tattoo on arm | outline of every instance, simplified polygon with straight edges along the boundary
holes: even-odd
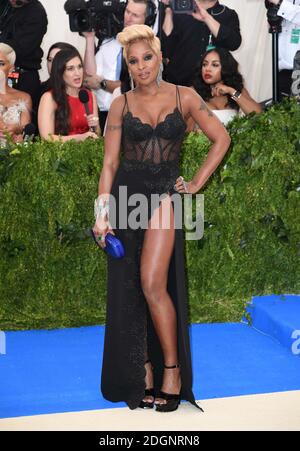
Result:
[[[107,131],[113,131],[120,130],[122,127],[122,125],[108,125],[107,127]]]
[[[201,100],[201,104],[199,110],[201,111],[205,111],[207,112],[209,117],[212,117],[213,115],[212,111],[211,111],[203,100]]]

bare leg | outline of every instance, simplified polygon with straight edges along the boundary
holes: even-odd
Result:
[[[150,222],[150,227],[145,233],[144,241],[141,258],[141,281],[142,287],[156,332],[159,339],[164,357],[164,364],[170,366],[178,363],[177,342],[177,321],[176,312],[172,301],[167,291],[167,282],[169,266],[174,246],[175,236],[173,210],[171,203],[170,197],[166,197],[162,202],[161,207],[155,210]],[[176,368],[174,369],[168,369],[164,371],[163,384],[161,389],[167,393],[178,394],[181,388],[180,369]],[[170,228],[153,228],[158,226],[162,208],[169,216]],[[156,398],[155,403],[165,403],[166,401],[160,398]],[[147,373],[151,372],[151,368],[147,368]]]

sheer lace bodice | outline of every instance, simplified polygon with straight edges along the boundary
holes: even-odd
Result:
[[[126,160],[159,164],[165,162],[178,161],[186,127],[186,124],[183,118],[178,87],[176,85],[176,105],[172,112],[168,113],[163,121],[158,122],[154,128],[151,124],[142,122],[140,118],[131,113],[126,94],[123,115],[122,149],[123,155]]]
[[[13,104],[9,106],[5,106],[1,104],[0,105],[0,117],[4,123],[9,125],[18,124],[20,123],[21,116],[22,112],[26,111],[27,109],[26,102],[22,100],[18,100],[20,101],[17,101]]]

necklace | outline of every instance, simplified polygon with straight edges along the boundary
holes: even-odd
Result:
[[[226,7],[223,5],[222,4],[223,8],[221,11],[215,13],[213,10],[212,8],[211,15],[213,16],[217,16],[223,13],[224,12]]]

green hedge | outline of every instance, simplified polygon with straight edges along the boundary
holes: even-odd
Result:
[[[68,327],[104,323],[105,314],[106,256],[93,243],[85,232],[93,222],[93,206],[103,155],[102,140],[80,143],[59,143],[37,142],[0,151],[0,329],[9,330]],[[299,260],[300,247],[299,232],[300,154],[300,106],[291,101],[276,106],[261,114],[234,120],[230,126],[232,145],[223,162],[202,191],[205,196],[205,231],[202,241],[186,241],[191,322],[239,321],[251,296],[273,293],[298,293],[300,287]],[[209,143],[202,135],[191,134],[185,140],[181,173],[188,179],[192,176],[207,154]]]

